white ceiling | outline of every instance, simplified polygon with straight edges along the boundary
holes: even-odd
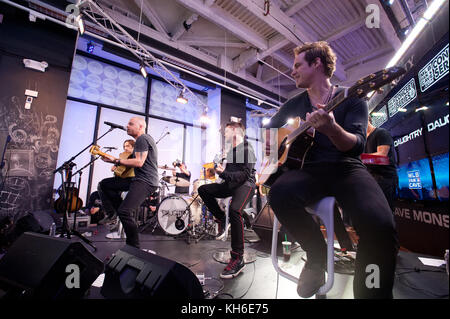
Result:
[[[98,4],[119,23],[210,64],[237,76],[286,99],[299,92],[290,76],[293,59],[293,48],[305,42],[321,40],[327,41],[336,52],[338,60],[336,73],[332,80],[336,84],[351,85],[360,78],[385,66],[401,43],[394,28],[379,1],[370,0],[168,0],[97,0]],[[367,17],[366,8],[371,3],[377,4],[380,9],[380,28],[368,28],[365,23]],[[396,0],[391,7],[401,27],[407,27],[409,23],[399,0]],[[407,4],[415,17],[422,14],[426,6],[426,0],[407,0]],[[197,66],[187,63],[191,68]],[[184,25],[190,26],[187,30]],[[34,0],[28,2],[41,2]]]

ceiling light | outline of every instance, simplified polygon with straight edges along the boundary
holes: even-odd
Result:
[[[180,93],[176,100],[178,102],[183,104],[187,104],[188,102],[188,101],[184,96],[183,94],[184,90],[184,88],[182,92],[181,90]]]
[[[200,118],[200,122],[204,124],[208,124],[210,121],[209,117],[208,117],[206,112],[203,112]]]
[[[447,0],[434,0],[429,6],[423,15],[418,21],[403,43],[399,49],[394,56],[386,66],[388,68],[394,66],[400,59],[414,41],[417,36],[418,36],[425,26],[432,18],[439,9],[445,2]]]
[[[146,78],[148,74],[147,73],[145,66],[143,62],[141,62],[140,67],[140,71],[143,77]]]
[[[422,110],[426,110],[429,108],[427,106],[423,106],[418,108],[414,111],[417,112],[418,112]]]
[[[262,120],[262,124],[265,125],[269,124],[271,120],[270,118],[264,117]]]
[[[81,13],[80,15],[77,16],[76,19],[78,26],[80,34],[81,35],[83,35],[85,31],[84,23],[82,17]]]
[[[398,111],[399,112],[407,112],[407,109],[403,108],[399,108]]]

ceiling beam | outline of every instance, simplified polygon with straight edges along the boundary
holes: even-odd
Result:
[[[358,18],[340,27],[334,32],[324,37],[323,41],[325,41],[329,43],[334,41],[345,36],[346,35],[361,28],[365,26],[365,21],[360,18]]]
[[[348,70],[354,67],[368,62],[379,57],[390,53],[393,52],[393,48],[388,44],[385,44],[385,45],[373,51],[367,52],[365,53],[351,58],[351,60],[345,64],[344,63],[344,67],[347,71]]]
[[[145,25],[141,25],[141,33],[156,40],[174,48],[189,54],[197,58],[201,59],[210,64],[217,65],[217,59],[216,59],[193,48],[173,41],[165,37],[160,33],[149,27]],[[102,9],[115,21],[123,26],[131,29],[137,31],[138,25],[135,20],[127,17],[122,14],[108,8],[104,7]],[[152,48],[152,50],[160,52],[157,48]]]
[[[303,8],[307,6],[313,0],[299,0],[298,2],[293,5],[284,12],[287,16],[291,16],[297,13]]]
[[[196,46],[211,47],[222,47],[243,48],[247,49],[250,45],[247,43],[238,41],[228,42],[225,43],[223,37],[207,37],[201,36],[197,37],[193,36],[195,37],[186,37],[181,40],[177,41],[186,45]]]
[[[137,0],[133,0],[136,4],[142,11],[145,16],[150,21],[157,31],[164,35],[164,37],[169,38],[168,31],[159,15],[158,14],[152,7],[148,1]],[[142,8],[141,9],[141,4],[142,4]]]
[[[189,27],[188,28],[198,19],[198,14],[191,14],[185,18],[182,22],[175,30],[171,39],[173,41],[177,41],[187,30],[185,26],[185,25]]]
[[[189,0],[176,0],[181,4],[190,10],[197,13],[208,20],[230,32],[240,39],[251,44],[252,46],[265,51],[268,47],[268,41],[263,37],[224,10],[214,5],[208,7],[204,5],[203,1]]]

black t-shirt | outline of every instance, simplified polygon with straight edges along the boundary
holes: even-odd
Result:
[[[373,174],[377,174],[386,177],[393,177],[397,176],[396,167],[395,163],[393,149],[394,151],[393,139],[390,134],[386,129],[380,128],[376,128],[367,138],[365,149],[365,153],[373,153],[377,152],[377,147],[381,145],[389,145],[390,147],[388,154],[390,165],[367,165],[368,170]]]
[[[152,186],[158,186],[159,182],[157,164],[157,148],[154,140],[149,134],[143,134],[137,138],[135,144],[133,155],[134,157],[136,152],[148,152],[146,159],[142,167],[138,167],[134,168],[135,174],[134,179],[143,181]]]
[[[255,172],[254,168],[256,161],[256,157],[252,145],[245,141],[241,143],[235,147],[229,150],[226,156],[226,163],[225,170],[218,176],[221,178],[227,183],[230,188],[235,188],[240,186],[246,183],[250,186],[254,186],[255,182]]]
[[[177,186],[176,188],[175,186],[175,193],[182,194],[188,194],[189,192],[189,186],[185,187],[181,187]],[[177,172],[176,175],[176,177],[179,177],[180,179],[184,179],[188,181],[190,181],[191,175],[188,175],[182,172]]]
[[[305,159],[305,165],[317,163],[334,163],[338,162],[351,163],[358,163],[362,165],[359,155],[363,152],[366,139],[368,112],[367,103],[362,99],[356,97],[352,97],[340,104],[333,112],[336,122],[346,131],[357,136],[357,141],[354,147],[350,150],[346,152],[339,151],[327,136],[317,131],[315,133],[314,142]],[[307,92],[306,91],[287,101],[271,119],[266,128],[279,128],[285,125],[288,119],[300,116],[304,121],[306,118],[306,113],[311,113],[313,109]],[[339,87],[335,92],[334,97],[338,95],[345,88]]]

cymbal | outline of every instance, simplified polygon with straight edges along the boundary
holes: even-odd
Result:
[[[170,176],[166,176],[162,178],[164,181],[170,184],[172,184],[179,187],[188,187],[190,186],[190,182],[184,179],[177,177]]]
[[[166,166],[168,165],[163,165],[165,166],[158,166],[159,169],[168,170],[170,170],[175,171],[176,169],[177,168],[173,168]]]

